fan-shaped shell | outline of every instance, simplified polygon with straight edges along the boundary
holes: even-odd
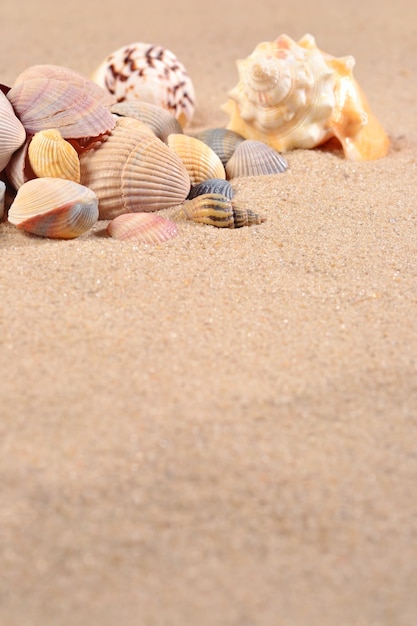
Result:
[[[64,138],[74,139],[99,136],[110,131],[115,126],[115,119],[107,108],[80,84],[64,81],[59,78],[40,76],[17,82],[8,92],[7,97],[12,104],[17,115],[28,133],[33,134],[39,131],[57,127]]]
[[[173,221],[169,219],[154,213],[126,213],[118,216],[109,222],[107,229],[108,234],[115,239],[124,240],[134,240],[143,243],[158,244],[166,241],[177,235],[178,231],[177,226]]]
[[[232,156],[236,148],[244,139],[241,135],[231,130],[224,128],[214,128],[210,129],[207,129],[196,134],[195,137],[210,146],[213,151],[218,155],[224,166]]]
[[[237,61],[240,83],[229,92],[229,99],[223,109],[231,116],[228,127],[248,139],[255,139],[267,143],[277,150],[284,151],[296,148],[312,148],[335,136],[341,142],[347,158],[358,160],[379,158],[387,153],[389,142],[383,129],[371,112],[368,104],[359,86],[352,76],[352,69],[355,62],[352,56],[337,59],[319,50],[313,37],[307,34],[297,42],[282,34],[276,41],[260,43],[246,59]]]
[[[28,157],[28,147],[31,140],[29,136],[24,143],[12,156],[5,170],[7,179],[15,190],[18,190],[23,184],[36,176],[31,168]]]
[[[229,199],[233,199],[234,192],[230,182],[224,179],[212,178],[213,179],[208,179],[191,187],[188,199],[191,199],[200,195],[211,193],[221,194]]]
[[[40,78],[52,78],[77,85],[87,92],[96,100],[106,106],[110,106],[115,102],[115,98],[107,91],[88,78],[73,70],[64,66],[49,64],[36,64],[29,67],[22,71],[15,80],[14,85],[25,82],[29,80]]]
[[[287,161],[283,156],[266,144],[262,142],[254,140],[246,140],[239,144],[231,158],[226,165],[226,172],[228,179],[244,176],[254,176],[275,174],[284,172],[287,168]]]
[[[186,169],[176,154],[171,150],[148,129],[144,132],[142,123],[134,119],[121,117],[116,121],[116,126],[107,141],[98,148],[80,156],[81,182],[95,191],[99,199],[100,219],[111,219],[122,213],[149,211],[153,211],[181,204],[188,194],[190,187],[190,179]]]
[[[49,130],[40,131],[33,136],[28,148],[28,155],[31,166],[37,177],[57,177],[80,182],[80,166],[77,152],[69,142],[64,139],[58,129],[47,129]]]
[[[9,210],[8,217],[9,222],[30,233],[46,237],[67,239],[74,238],[84,233],[92,227],[98,218],[98,201],[93,191],[73,181],[57,178],[36,178],[25,183],[20,187]]]
[[[148,125],[157,137],[166,142],[168,135],[172,133],[182,133],[183,131],[181,126],[177,119],[168,111],[159,106],[146,102],[135,100],[126,100],[115,104],[110,108],[111,112],[117,115],[130,117],[138,120]]]
[[[167,140],[168,145],[179,157],[185,166],[189,174],[192,185],[199,183],[210,178],[226,178],[225,169],[220,159],[214,151],[205,143],[194,137],[183,134],[170,134]]]
[[[10,102],[0,89],[0,171],[4,170],[11,158],[13,153],[20,148],[26,138],[26,133],[22,124],[16,115]]]
[[[194,86],[184,66],[171,51],[157,45],[137,42],[121,48],[115,51],[104,60],[92,75],[92,80],[102,87],[108,90],[118,101],[129,100],[141,100],[155,104],[171,112],[178,120],[183,128],[191,119],[194,112]]]
[[[200,223],[211,225],[220,228],[237,228],[254,224],[259,224],[266,219],[251,210],[235,206],[233,202],[221,194],[209,193],[185,201],[182,206],[179,215],[185,219]]]

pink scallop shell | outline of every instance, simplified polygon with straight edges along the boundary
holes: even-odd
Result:
[[[123,240],[135,240],[142,243],[155,244],[162,243],[176,236],[178,233],[177,225],[171,220],[159,215],[152,213],[124,213],[110,221],[107,227],[107,231],[110,236],[116,239]]]

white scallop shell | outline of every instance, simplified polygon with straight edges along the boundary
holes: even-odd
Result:
[[[10,102],[0,89],[0,172],[5,169],[13,154],[24,142],[26,138],[26,132],[22,124],[16,115]]]
[[[119,49],[108,56],[92,74],[92,80],[105,89],[119,101],[136,99],[155,104],[171,112],[183,126],[190,122],[194,113],[195,103],[194,86],[184,66],[177,58],[174,53],[158,45],[137,42]]]

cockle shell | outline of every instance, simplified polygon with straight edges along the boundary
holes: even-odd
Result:
[[[78,154],[74,147],[67,141],[62,136],[58,129],[48,129],[35,134],[29,144],[28,151],[29,161],[33,171],[37,177],[57,177],[80,182],[80,167]]]
[[[276,174],[284,172],[288,167],[286,159],[275,150],[265,143],[255,140],[245,140],[239,144],[234,153],[226,165],[226,170],[227,178],[231,179],[244,176],[255,176]]]
[[[230,116],[228,127],[248,139],[255,139],[267,143],[277,150],[284,151],[296,148],[313,148],[335,136],[341,143],[346,157],[353,160],[375,159],[387,155],[389,141],[381,125],[372,113],[361,89],[351,73],[355,63],[353,56],[336,58],[319,50],[313,37],[307,34],[297,42],[282,34],[276,41],[259,43],[253,52],[244,60],[237,60],[240,82],[229,93],[229,100],[223,108]]]
[[[7,179],[15,190],[17,190],[26,182],[36,176],[30,166],[28,158],[28,148],[32,137],[28,137],[21,147],[13,154],[5,170]]]
[[[20,148],[26,138],[26,133],[22,124],[16,115],[10,102],[4,93],[0,89],[0,172],[5,169],[13,153]]]
[[[266,219],[251,210],[236,206],[225,196],[221,194],[210,193],[198,196],[190,200],[186,200],[183,204],[178,214],[180,217],[200,223],[211,225],[220,228],[236,228],[259,224]]]
[[[219,157],[208,145],[194,137],[183,134],[172,134],[168,136],[167,143],[169,147],[177,154],[185,166],[189,174],[192,186],[210,178],[226,178],[225,169]]]
[[[24,231],[44,237],[67,239],[75,238],[89,230],[98,219],[98,200],[93,191],[75,182],[59,178],[36,178],[23,184],[19,189],[8,213],[8,221]]]
[[[155,213],[126,213],[118,216],[109,222],[107,229],[108,234],[115,239],[124,240],[134,240],[143,243],[155,244],[162,243],[176,236],[178,232],[177,225],[171,220]]]
[[[118,215],[124,213],[158,210],[181,204],[190,191],[190,179],[185,167],[177,155],[148,129],[144,131],[142,123],[132,118],[121,117],[116,120],[116,126],[106,142],[102,143],[99,148],[80,155],[81,183],[91,188],[99,197],[100,219],[112,219]]]
[[[211,129],[207,129],[196,134],[195,137],[210,146],[213,151],[218,155],[224,167],[233,154],[238,145],[244,140],[244,137],[234,131],[224,128],[213,128]]]
[[[177,119],[168,111],[159,106],[146,102],[135,100],[127,100],[116,103],[110,107],[110,111],[117,115],[130,117],[141,121],[147,125],[162,141],[166,142],[168,135],[172,133],[182,133],[183,131],[181,126]]]
[[[187,199],[192,199],[200,195],[211,193],[221,194],[227,198],[231,200],[233,198],[234,192],[230,182],[224,179],[213,178],[202,181],[202,182],[192,186]]]
[[[155,104],[171,112],[178,120],[183,127],[191,121],[195,107],[194,103],[195,97],[193,84],[184,66],[171,51],[157,45],[137,42],[123,47],[115,51],[102,62],[92,75],[92,80],[105,89],[119,101],[128,100],[141,100]]]
[[[42,72],[39,76],[36,72],[30,73],[28,67],[26,79],[19,77],[6,95],[28,134],[34,134],[39,131],[54,128],[59,129],[63,137],[68,139],[93,138],[108,133],[115,125],[114,117],[102,102],[99,96],[94,95],[90,89],[85,86],[83,76],[79,80],[68,81],[63,79],[61,71],[51,69],[50,73],[46,75]],[[52,68],[57,66],[46,66]]]

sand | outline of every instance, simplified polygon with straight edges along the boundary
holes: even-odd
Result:
[[[414,1],[263,2],[253,6],[234,1],[140,3],[129,0],[62,3],[40,0],[32,3],[2,3],[1,82],[9,85],[21,70],[34,63],[57,63],[89,75],[108,53],[135,40],[158,43],[174,51],[190,72],[196,88],[197,110],[191,130],[227,123],[220,107],[237,78],[235,60],[248,55],[258,42],[286,33],[295,39],[312,32],[321,48],[336,56],[352,54],[356,60],[355,74],[392,141],[389,156],[376,162],[353,163],[327,150],[298,150],[288,154],[289,172],[279,176],[235,180],[236,199],[268,217],[264,225],[227,231],[185,223],[178,238],[154,247],[111,240],[103,235],[104,223],[78,239],[66,242],[28,236],[3,221],[0,228],[1,349],[0,434],[0,625],[9,626],[414,626],[417,622],[417,396],[416,271],[417,55],[416,10]]]

